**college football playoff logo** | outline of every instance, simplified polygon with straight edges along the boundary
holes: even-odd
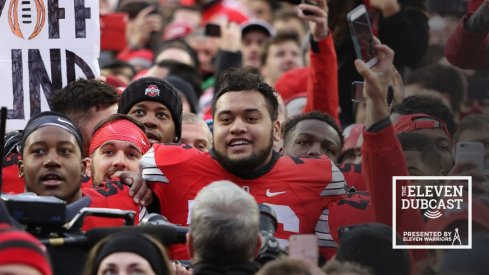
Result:
[[[156,85],[149,85],[145,90],[145,95],[146,95],[150,97],[155,97],[159,96],[159,93],[160,91]]]
[[[41,31],[44,25],[46,17],[46,13],[43,0],[35,0],[25,1],[15,0],[11,0],[9,5],[8,16],[8,22],[11,30],[13,34],[20,38],[25,39],[24,33],[30,33],[28,39],[30,40],[36,37]]]

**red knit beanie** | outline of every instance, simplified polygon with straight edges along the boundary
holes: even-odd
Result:
[[[7,224],[0,224],[0,266],[4,265],[15,264],[27,265],[38,270],[44,275],[51,275],[52,273],[48,255],[47,256],[46,248],[42,245],[40,241],[31,235],[23,231],[13,229]]]

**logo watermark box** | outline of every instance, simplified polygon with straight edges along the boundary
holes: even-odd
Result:
[[[472,177],[468,176],[394,176],[392,182],[393,193],[392,208],[393,233],[392,240],[394,249],[472,249]],[[422,230],[405,230],[397,226],[397,212],[410,211],[419,211],[428,224],[443,224],[450,220],[456,221],[455,225],[447,227],[442,230],[433,230],[433,227],[428,226]],[[401,244],[396,236],[397,231],[400,235]],[[410,181],[410,183],[401,185],[400,181],[405,182]]]

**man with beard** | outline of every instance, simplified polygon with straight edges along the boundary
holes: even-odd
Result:
[[[179,93],[177,89],[167,81],[152,77],[145,77],[132,82],[124,91],[120,99],[118,111],[119,114],[126,114],[139,121],[148,129],[146,133],[151,144],[178,142],[181,136],[182,112],[182,105]]]
[[[280,124],[277,119],[277,104],[276,92],[262,80],[257,69],[249,68],[229,70],[221,79],[222,87],[217,93],[213,102],[214,133],[213,138],[213,148],[207,153],[201,152],[187,145],[155,145],[141,160],[143,178],[150,185],[160,204],[158,210],[172,223],[186,225],[190,223],[189,214],[194,198],[200,190],[214,181],[223,179],[232,181],[252,195],[258,203],[266,203],[274,209],[279,224],[276,235],[282,246],[286,246],[288,237],[294,234],[317,234],[323,256],[332,257],[336,244],[332,241],[327,223],[328,207],[335,201],[344,197],[345,191],[345,182],[342,174],[330,159],[323,157],[310,158],[282,157],[272,149],[273,142],[279,139],[280,131]],[[174,259],[189,258],[184,247],[175,249]]]

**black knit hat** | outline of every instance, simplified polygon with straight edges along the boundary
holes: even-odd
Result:
[[[152,77],[144,77],[135,81],[128,85],[122,94],[119,102],[118,113],[124,114],[128,114],[131,107],[140,102],[145,101],[154,101],[159,102],[166,106],[170,110],[175,126],[175,135],[177,139],[176,141],[180,140],[181,135],[182,113],[182,105],[179,93],[177,89],[167,81]]]

